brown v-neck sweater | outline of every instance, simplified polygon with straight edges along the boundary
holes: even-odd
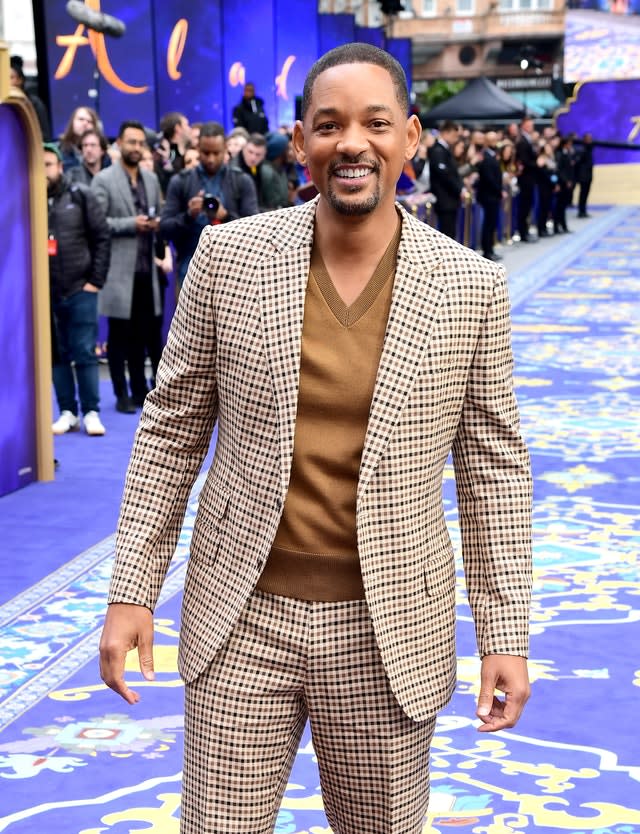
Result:
[[[299,393],[291,477],[282,517],[271,551],[256,588],[269,593],[306,600],[335,601],[364,598],[357,545],[356,522],[356,495],[360,465],[370,408],[390,307],[401,228],[399,220],[397,231],[367,285],[352,305],[347,308],[336,290],[318,252],[314,248],[306,295],[302,336]]]

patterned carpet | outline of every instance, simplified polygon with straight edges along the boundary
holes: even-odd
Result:
[[[473,718],[479,667],[463,585],[459,583],[459,684],[454,700],[439,720],[433,747],[431,804],[422,834],[458,829],[479,834],[516,834],[523,831],[613,834],[640,834],[640,512],[640,209],[631,207],[604,212],[588,234],[574,234],[543,262],[511,276],[517,384],[525,434],[531,447],[535,476],[535,593],[531,668],[534,695],[518,728],[494,737],[478,736]],[[96,651],[113,548],[110,537],[0,607],[0,833],[90,834],[136,832],[178,833],[183,691],[176,669],[180,593],[200,483],[196,484],[178,549],[156,616],[156,682],[138,682],[143,701],[131,709],[99,684]],[[328,834],[309,735],[305,735],[276,826],[276,834]],[[454,540],[459,540],[451,472],[445,490],[445,505]],[[132,661],[130,678],[140,680]]]

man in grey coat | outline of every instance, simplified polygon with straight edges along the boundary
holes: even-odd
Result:
[[[158,180],[154,174],[140,168],[139,164],[146,141],[143,124],[129,119],[121,124],[117,141],[121,154],[121,160],[94,176],[91,187],[105,212],[112,234],[111,262],[108,277],[108,287],[100,297],[99,313],[108,316],[108,352],[109,368],[118,412],[133,413],[141,406],[148,391],[145,369],[146,356],[150,358],[154,380],[162,349],[162,292],[154,259],[154,234],[158,231],[161,196]],[[129,371],[129,388],[125,374],[125,361]]]

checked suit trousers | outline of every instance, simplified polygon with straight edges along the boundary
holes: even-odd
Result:
[[[436,718],[416,723],[402,711],[391,691],[379,655],[366,602],[362,600],[339,602],[308,602],[255,591],[228,640],[204,673],[186,686],[185,755],[181,820],[181,834],[271,834],[307,718],[310,723],[326,817],[335,834],[419,834],[429,797],[429,750]]]

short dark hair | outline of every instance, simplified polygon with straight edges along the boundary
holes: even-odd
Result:
[[[11,55],[10,58],[10,67],[24,83],[26,79],[23,67],[23,57],[16,55]]]
[[[146,139],[146,133],[144,125],[138,120],[129,119],[122,122],[119,128],[117,138],[121,139],[127,129],[134,129],[142,131],[145,135],[145,141]]]
[[[173,111],[166,114],[160,119],[159,130],[167,140],[171,140],[174,134],[176,127],[181,124],[186,117],[181,113],[177,111]]]
[[[106,153],[108,149],[108,143],[106,138],[102,132],[97,129],[89,128],[83,133],[80,137],[79,147],[82,148],[82,144],[84,139],[90,136],[95,136],[98,140],[102,151]]]
[[[267,142],[266,137],[262,134],[255,132],[249,135],[247,142],[257,147],[267,147]]]
[[[370,44],[354,42],[341,45],[324,54],[313,64],[306,78],[304,85],[301,106],[301,118],[304,119],[309,108],[314,84],[319,75],[330,68],[346,64],[363,63],[376,65],[386,70],[391,77],[395,90],[397,99],[402,109],[408,112],[409,102],[409,96],[407,82],[403,68],[397,60],[387,52]]]
[[[441,122],[438,129],[440,133],[446,133],[454,130],[459,131],[460,127],[458,123],[452,120],[448,119]]]
[[[225,136],[224,126],[221,123],[214,121],[205,121],[200,128],[199,141],[206,137],[214,137],[221,136],[224,140]]]

